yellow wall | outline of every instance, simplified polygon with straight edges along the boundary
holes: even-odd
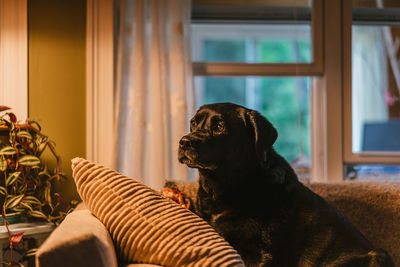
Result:
[[[85,136],[86,132],[85,127],[86,102],[85,97],[85,37],[86,1],[82,0],[28,0],[28,29],[29,51],[28,83],[29,87],[29,117],[39,119],[44,132],[57,144],[56,148],[63,161],[63,170],[69,178],[63,182],[59,189],[65,198],[69,199],[78,197],[75,187],[71,177],[70,160],[77,156],[85,157]]]

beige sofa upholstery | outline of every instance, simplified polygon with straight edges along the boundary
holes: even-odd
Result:
[[[69,214],[66,218],[40,247],[36,257],[36,266],[54,266],[61,267],[65,266],[82,267],[117,267],[118,265],[113,243],[109,234],[105,226],[94,216],[90,212],[82,202],[76,210]],[[156,267],[156,265],[146,264],[129,264],[125,267]]]
[[[307,186],[320,195],[342,212],[375,246],[386,249],[391,255],[396,265],[400,267],[400,183],[347,182],[332,184],[312,184]],[[36,263],[38,267],[58,266],[56,267],[71,266],[77,267],[84,266],[118,266],[112,241],[104,225],[99,221],[87,210],[81,208],[69,214],[62,224],[54,231],[39,249],[36,258]],[[194,184],[179,184],[184,191],[192,195],[195,191]],[[155,265],[128,264],[129,267],[150,266]]]

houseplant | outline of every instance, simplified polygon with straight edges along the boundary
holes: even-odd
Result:
[[[54,192],[53,187],[54,183],[59,181],[65,176],[61,171],[61,160],[56,151],[54,142],[41,132],[41,127],[37,121],[29,120],[22,124],[18,122],[16,116],[11,112],[6,112],[10,109],[5,106],[0,106],[0,129],[2,134],[0,138],[0,199],[2,220],[8,231],[10,244],[11,260],[5,264],[12,265],[19,264],[12,261],[12,248],[18,244],[22,237],[21,233],[12,235],[8,229],[8,225],[10,220],[10,215],[17,216],[21,216],[25,220],[44,220],[49,222],[58,223],[65,217],[67,212],[76,204],[76,200],[69,203],[64,202],[59,193]],[[41,156],[45,150],[49,150],[56,161],[56,167],[54,171],[48,170],[47,166]]]

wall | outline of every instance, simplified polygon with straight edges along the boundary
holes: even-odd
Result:
[[[29,117],[39,119],[44,132],[57,144],[56,148],[63,161],[63,170],[68,176],[57,189],[68,199],[77,198],[76,189],[71,177],[70,160],[77,156],[85,157],[86,122],[85,117],[86,112],[85,85],[85,67],[86,1],[78,0],[36,0],[28,2],[28,22],[29,62],[28,68],[29,106]]]

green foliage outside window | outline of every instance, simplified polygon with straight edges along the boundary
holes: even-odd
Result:
[[[256,80],[258,104],[255,108],[272,122],[278,130],[279,136],[274,148],[288,160],[292,161],[302,153],[309,159],[310,155],[310,79],[306,77],[257,77]],[[309,62],[311,58],[310,42],[304,41],[277,40],[271,41],[266,41],[262,40],[257,42],[257,48],[258,62]],[[246,85],[246,77],[204,77],[204,96],[200,104],[220,102],[231,102],[246,106]],[[205,43],[203,53],[205,61],[213,61],[246,62],[245,53],[246,52],[245,41],[207,40]]]

